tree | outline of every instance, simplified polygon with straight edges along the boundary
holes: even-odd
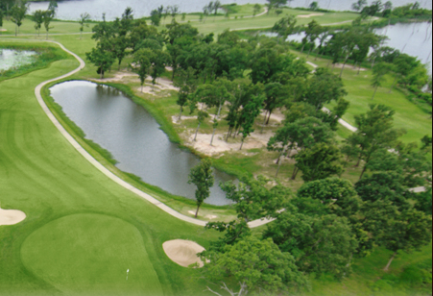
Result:
[[[38,32],[38,37],[40,34],[40,30],[44,21],[44,11],[40,10],[38,10],[33,13],[33,20],[35,23],[35,28]]]
[[[204,121],[205,119],[209,117],[209,114],[203,111],[198,111],[198,115],[197,117],[198,121],[198,125],[196,131],[194,139],[195,142],[197,139],[198,132],[201,125]]]
[[[294,33],[296,28],[297,20],[295,16],[287,16],[276,23],[272,29],[273,32],[277,32],[283,39],[283,40],[287,40],[288,36]]]
[[[84,30],[84,27],[89,27],[89,24],[87,23],[91,18],[89,14],[88,13],[84,13],[80,15],[80,21],[79,19],[80,29],[80,39],[82,39],[82,34]]]
[[[362,206],[362,201],[359,197],[357,192],[351,182],[345,179],[332,177],[305,183],[304,183],[297,192],[298,198],[305,199],[311,198],[315,200],[319,200],[322,204],[326,205],[331,210],[330,213],[335,214],[339,216],[346,217],[350,220],[354,218],[360,210]]]
[[[253,10],[253,16],[255,17],[261,10],[262,9],[260,4],[255,4]]]
[[[318,68],[315,73],[313,77],[309,81],[309,88],[305,96],[305,100],[310,104],[316,107],[317,110],[320,110],[323,106],[325,104],[329,103],[334,100],[337,101],[347,95],[342,80],[336,75],[332,73],[329,69],[325,68]]]
[[[86,54],[88,60],[98,67],[97,72],[99,74],[100,74],[102,80],[104,77],[104,73],[110,68],[114,61],[114,57],[112,53],[103,49],[100,45],[95,48],[93,48],[91,52]]]
[[[363,10],[364,7],[368,4],[367,0],[358,0],[357,2],[353,3],[352,8],[352,9],[356,11],[360,11]]]
[[[368,167],[368,165],[374,152],[383,149],[392,149],[397,140],[404,132],[404,130],[397,130],[393,128],[393,118],[395,111],[384,105],[370,105],[370,109],[367,113],[355,117],[355,119],[358,130],[349,137],[346,142],[349,150],[358,155],[358,162],[356,166],[360,165],[361,160],[364,160],[365,165],[360,177],[361,179]]]
[[[179,107],[180,107],[179,120],[180,122],[182,114],[184,108],[188,103],[190,100],[191,91],[190,93],[190,87],[189,87],[185,85],[183,86],[182,86],[178,94],[178,98],[176,102]]]
[[[317,1],[313,1],[309,6],[309,9],[314,11],[319,9],[319,5]]]
[[[197,205],[197,210],[195,216],[197,219],[199,210],[205,199],[207,199],[210,195],[210,187],[214,186],[214,181],[213,170],[211,166],[212,164],[210,159],[203,159],[199,165],[191,169],[191,171],[189,175],[189,179],[188,184],[194,184],[197,188],[195,194]]]
[[[278,149],[276,151],[282,151],[283,156],[287,150],[288,154],[294,148],[311,148],[318,143],[332,143],[334,135],[328,124],[323,123],[320,119],[313,117],[306,117],[297,120],[292,123],[288,123],[277,131],[275,136],[271,138],[268,144],[268,150]],[[292,176],[292,180],[295,179],[299,170],[296,166]],[[277,148],[279,146],[282,148]]]
[[[52,10],[48,10],[44,12],[43,15],[44,26],[46,31],[46,38],[48,41],[48,34],[50,29],[54,27],[50,27],[51,22],[54,18],[54,12]]]
[[[323,143],[319,143],[311,148],[300,151],[295,157],[296,161],[297,161],[296,166],[303,173],[302,178],[305,182],[310,182],[315,180],[324,179],[330,177],[334,175],[340,176],[344,171],[341,162],[342,155],[338,147],[334,146],[329,146]]]
[[[171,7],[171,12],[172,20],[174,21],[179,12],[179,7],[176,5]]]
[[[213,5],[214,15],[216,16],[218,12],[218,11],[221,7],[221,2],[218,0],[216,0]]]
[[[241,151],[245,140],[254,130],[253,126],[256,119],[260,114],[263,104],[264,100],[264,96],[253,96],[251,101],[247,103],[242,111],[241,118],[242,123],[241,125],[242,141],[240,148]]]
[[[274,293],[281,295],[289,293],[289,287],[299,288],[307,285],[307,279],[297,268],[293,256],[288,253],[281,252],[278,247],[270,239],[264,240],[260,240],[250,235],[232,246],[226,246],[223,253],[212,252],[205,255],[206,263],[204,269],[204,273],[207,279],[214,283],[222,281],[221,288],[231,295],[244,296],[250,292],[263,294]],[[240,285],[238,293],[236,292],[223,281],[232,277],[234,281]],[[208,287],[209,291],[216,295],[222,295],[217,292]]]
[[[342,279],[351,272],[350,262],[353,255],[356,251],[358,244],[347,219],[343,217],[338,217],[335,215],[312,216],[296,213],[292,213],[287,211],[281,213],[276,221],[268,225],[268,229],[264,232],[264,238],[272,238],[273,242],[278,245],[281,251],[290,253],[295,257],[296,263],[300,271],[311,273],[315,273],[318,278],[324,273],[329,273],[338,279]]]
[[[279,83],[270,83],[266,85],[265,86],[265,91],[266,97],[265,102],[264,100],[265,105],[264,109],[266,110],[268,114],[268,118],[266,120],[266,113],[265,116],[265,121],[266,125],[269,124],[270,119],[273,111],[276,109],[284,106],[286,101],[288,98],[287,89],[282,85]]]
[[[28,10],[29,4],[28,6],[27,0],[17,0],[12,8],[10,13],[11,19],[12,22],[16,24],[16,28],[15,35],[16,37],[18,34],[19,28],[21,27],[23,19],[24,19],[26,14]]]
[[[389,72],[390,66],[389,68],[389,64],[385,63],[377,63],[373,69],[373,76],[371,85],[375,88],[375,90],[372,99],[374,99],[376,95],[378,88],[382,86],[382,85],[385,80],[385,75]]]
[[[51,11],[52,13],[52,17],[54,18],[56,14],[56,9],[57,11],[58,5],[57,0],[50,0],[49,4],[48,11]]]
[[[226,246],[230,245],[234,245],[245,238],[251,236],[251,231],[246,220],[242,219],[238,219],[228,223],[222,222],[210,222],[204,227],[207,229],[212,229],[225,234],[219,237],[218,241],[212,241],[210,246],[209,251],[213,252],[224,253]]]
[[[432,239],[432,217],[416,210],[412,209],[399,214],[396,220],[394,220],[382,239],[382,245],[386,247],[389,250],[394,252],[384,270],[388,272],[393,261],[398,254],[399,250],[408,253],[415,251],[419,251],[421,247],[429,245]]]
[[[166,52],[159,50],[154,50],[150,56],[149,55],[149,59],[151,63],[151,70],[150,74],[152,78],[152,84],[155,85],[156,81],[156,79],[162,75],[165,71],[167,65],[168,66],[170,62],[170,57]]]
[[[141,84],[141,90],[143,93],[143,86],[148,75],[150,70],[151,64],[150,60],[149,59],[149,55],[154,54],[148,49],[141,49],[135,53],[134,56],[134,63],[138,66],[138,70],[137,71],[140,78]]]
[[[343,116],[346,112],[350,105],[350,102],[342,98],[338,100],[337,104],[334,108],[329,114],[328,116],[331,129],[335,131],[338,129],[338,125],[339,121]]]
[[[266,187],[268,180],[261,176],[260,175],[257,179],[244,177],[241,176],[239,184],[231,182],[222,183],[220,186],[222,190],[226,193],[226,198],[233,201],[233,205],[235,208],[239,219],[249,222],[256,219],[267,218],[273,218],[278,216],[278,212],[282,210],[291,198],[292,194],[290,189],[280,185],[275,186],[270,189]]]
[[[152,10],[151,13],[151,17],[150,17],[152,25],[157,26],[159,26],[161,21],[161,17],[159,11],[157,10]]]
[[[3,26],[3,21],[4,13],[2,9],[1,8],[0,6],[0,28],[4,27]],[[1,29],[0,31],[2,31]]]

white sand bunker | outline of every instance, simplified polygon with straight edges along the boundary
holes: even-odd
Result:
[[[8,29],[0,28],[0,32],[6,32],[7,30]]]
[[[203,261],[199,258],[198,254],[206,250],[201,246],[194,242],[185,240],[171,240],[173,241],[168,241],[163,244],[163,248],[166,254],[171,260],[179,265],[184,267],[188,267],[194,264],[198,264],[199,267],[203,267]]]
[[[0,226],[5,225],[13,225],[17,224],[21,222],[26,219],[26,215],[24,212],[17,210],[5,210],[0,208]]]

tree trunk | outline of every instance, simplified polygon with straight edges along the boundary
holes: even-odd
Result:
[[[276,173],[275,178],[277,178],[277,176],[278,176],[281,165],[281,158],[284,154],[285,150],[285,148],[280,155],[277,161],[277,165],[278,164]]]
[[[266,110],[264,117],[264,121],[262,125],[261,132],[262,135],[263,133],[265,124],[266,124],[268,110]]]
[[[387,265],[385,266],[384,271],[387,272],[388,272],[393,261],[397,255],[397,252],[395,252],[391,257]]]
[[[266,126],[267,125],[269,124],[272,112],[272,110],[270,110],[269,113],[268,118],[266,122]]]
[[[172,75],[172,79],[170,80],[174,81],[175,75],[175,66],[173,65]]]
[[[366,164],[363,169],[360,176],[359,180],[361,180],[367,169],[367,164]]]
[[[223,104],[220,104],[218,110],[216,117],[216,120],[218,120],[222,109]]]
[[[392,93],[393,88],[394,88],[397,81],[398,77],[396,76],[392,85],[390,89],[389,93]]]
[[[182,107],[181,105],[180,110],[178,121],[179,123],[181,120],[182,113],[183,109],[182,111]]]
[[[291,180],[295,180],[299,171],[299,170],[296,166],[295,168],[292,175]]]
[[[242,140],[241,145],[239,150],[242,150],[244,143],[245,138],[243,136]]]
[[[378,87],[376,87],[373,95],[372,100],[374,100],[378,89]]]
[[[361,67],[361,63],[359,63],[358,73],[356,74],[360,75]]]
[[[196,141],[198,133],[201,123],[199,123],[197,128],[196,131],[194,141]]]
[[[101,64],[101,68],[100,69],[101,73],[100,76],[101,74],[100,79],[103,79],[103,72],[104,74],[103,69],[103,64]]]
[[[48,40],[49,34],[48,36],[49,32],[47,30],[46,36],[46,40]]]
[[[216,130],[216,128],[214,128],[212,136],[210,143],[210,146],[212,146],[215,134]]]
[[[229,127],[228,134],[227,132],[226,143],[231,135],[232,127]]]
[[[197,205],[196,215],[195,213],[195,218],[198,218],[199,208],[200,210],[200,204]]]
[[[347,62],[347,59],[346,59],[342,67],[340,74],[340,79],[342,76]]]

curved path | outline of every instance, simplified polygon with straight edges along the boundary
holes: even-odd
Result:
[[[40,105],[46,114],[55,126],[60,132],[79,153],[83,156],[94,166],[100,171],[112,180],[125,188],[151,203],[172,216],[189,223],[204,227],[208,222],[192,218],[184,215],[176,211],[149,195],[136,188],[130,184],[121,179],[101,164],[88,153],[64,128],[50,110],[43,99],[41,93],[42,88],[50,83],[64,79],[77,73],[84,68],[86,64],[79,56],[65,48],[61,43],[53,41],[45,41],[56,44],[63,50],[74,57],[81,64],[78,68],[64,75],[44,82],[38,85],[35,90],[36,97]],[[255,228],[267,224],[274,220],[260,219],[249,223],[250,228]]]

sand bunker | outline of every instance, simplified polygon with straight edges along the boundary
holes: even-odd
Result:
[[[188,267],[194,264],[198,264],[199,267],[203,267],[204,265],[202,261],[197,254],[201,253],[206,250],[201,246],[194,242],[185,240],[171,240],[173,241],[168,241],[163,244],[163,248],[166,254],[171,260],[179,265],[184,267]]]
[[[5,225],[13,225],[17,224],[21,222],[26,219],[26,215],[24,212],[17,210],[5,210],[0,208],[0,226]]]
[[[0,32],[6,32],[7,30],[8,29],[0,28]]]
[[[317,16],[322,16],[325,14],[321,13],[311,13],[313,14],[304,15],[300,15],[296,16],[299,18],[309,18]]]

